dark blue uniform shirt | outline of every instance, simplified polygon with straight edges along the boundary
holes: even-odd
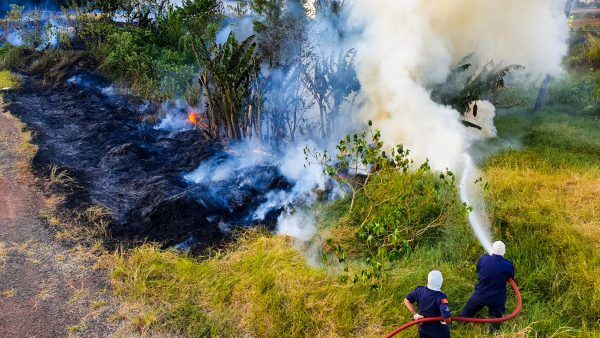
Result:
[[[448,298],[445,293],[438,291],[431,290],[426,287],[420,286],[406,296],[407,300],[412,303],[417,303],[419,309],[418,313],[427,318],[434,317],[450,318],[451,316],[450,310],[448,304]],[[445,325],[438,322],[426,323],[420,325],[419,330],[422,337],[449,337],[450,332],[448,325]]]
[[[514,268],[513,263],[505,259],[499,255],[485,255],[480,258],[477,265],[478,281],[472,298],[480,303],[488,305],[504,305],[506,302],[506,284],[509,277],[514,279]]]

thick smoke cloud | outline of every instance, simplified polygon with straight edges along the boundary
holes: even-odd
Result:
[[[496,62],[523,65],[530,74],[539,75],[547,73],[556,74],[561,71],[560,63],[567,50],[566,40],[568,36],[566,19],[562,11],[564,4],[557,0],[528,0],[479,1],[459,0],[444,2],[432,0],[379,1],[356,0],[351,7],[351,25],[362,28],[363,32],[357,44],[358,54],[358,74],[366,104],[358,116],[363,120],[373,119],[376,127],[381,129],[385,140],[390,144],[404,143],[411,151],[416,160],[422,161],[428,158],[435,169],[460,168],[463,154],[472,141],[459,120],[459,112],[431,101],[428,89],[431,86],[445,81],[452,67],[468,54],[474,53],[474,60],[481,66],[492,60]]]

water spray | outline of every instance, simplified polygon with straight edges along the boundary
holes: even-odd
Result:
[[[485,206],[483,200],[483,192],[481,188],[476,182],[479,178],[479,172],[474,163],[471,157],[468,153],[463,153],[464,163],[464,168],[462,173],[459,187],[461,200],[468,205],[472,209],[469,213],[468,219],[472,229],[477,238],[488,254],[492,254],[492,244],[489,220],[485,212]]]

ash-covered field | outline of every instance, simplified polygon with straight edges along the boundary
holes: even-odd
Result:
[[[241,155],[218,142],[207,139],[203,134],[192,128],[176,131],[160,129],[146,120],[158,109],[108,93],[109,84],[92,74],[84,74],[88,81],[71,81],[55,87],[42,86],[40,79],[25,76],[21,90],[5,94],[10,111],[22,120],[34,133],[39,150],[34,160],[34,168],[48,177],[53,166],[77,179],[77,187],[68,193],[67,206],[71,208],[94,204],[108,208],[112,214],[111,235],[118,240],[149,240],[184,248],[200,249],[221,241],[232,228],[259,225],[273,226],[281,210],[275,208],[259,219],[254,216],[256,209],[265,202],[269,191],[289,189],[289,183],[280,175],[277,167],[268,161],[256,161],[240,170],[233,168],[225,179],[192,182],[184,177],[207,161],[214,164],[230,161]]]

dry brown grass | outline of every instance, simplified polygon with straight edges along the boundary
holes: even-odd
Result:
[[[592,242],[600,249],[600,169],[594,169],[577,172],[572,169],[550,172],[529,168],[510,168],[498,166],[493,166],[487,172],[488,177],[493,177],[492,182],[495,187],[502,189],[512,189],[511,193],[519,196],[519,202],[525,205],[534,205],[538,207],[539,212],[549,212],[558,213],[562,219],[556,223],[566,227],[573,227]]]
[[[55,231],[55,239],[75,243],[86,243],[86,250],[93,249],[98,245],[98,243],[110,237],[109,226],[111,221],[110,212],[107,208],[97,205],[91,205],[82,209],[73,211],[64,209],[61,204],[64,203],[64,197],[60,195],[53,195],[46,199],[45,205],[46,207],[40,214]]]
[[[50,168],[50,172],[47,181],[48,186],[52,188],[73,188],[78,187],[77,180],[69,174],[67,170],[60,170],[57,165],[53,164]]]
[[[30,170],[31,162],[37,151],[37,146],[32,143],[33,136],[31,132],[26,130],[26,126],[18,119],[5,110],[5,104],[2,95],[0,95],[0,113],[2,118],[10,120],[11,124],[17,125],[16,128],[12,127],[8,127],[9,123],[4,128],[0,128],[0,177],[8,173],[17,172],[20,177],[26,176],[30,177]]]
[[[3,298],[11,298],[15,296],[16,292],[16,290],[11,288],[12,289],[10,289],[0,292],[0,296]]]
[[[64,82],[69,70],[73,69],[76,65],[84,59],[84,55],[80,52],[60,50],[58,51],[45,51],[38,55],[30,66],[29,71],[34,74],[38,74],[43,75],[45,84],[56,84]]]

